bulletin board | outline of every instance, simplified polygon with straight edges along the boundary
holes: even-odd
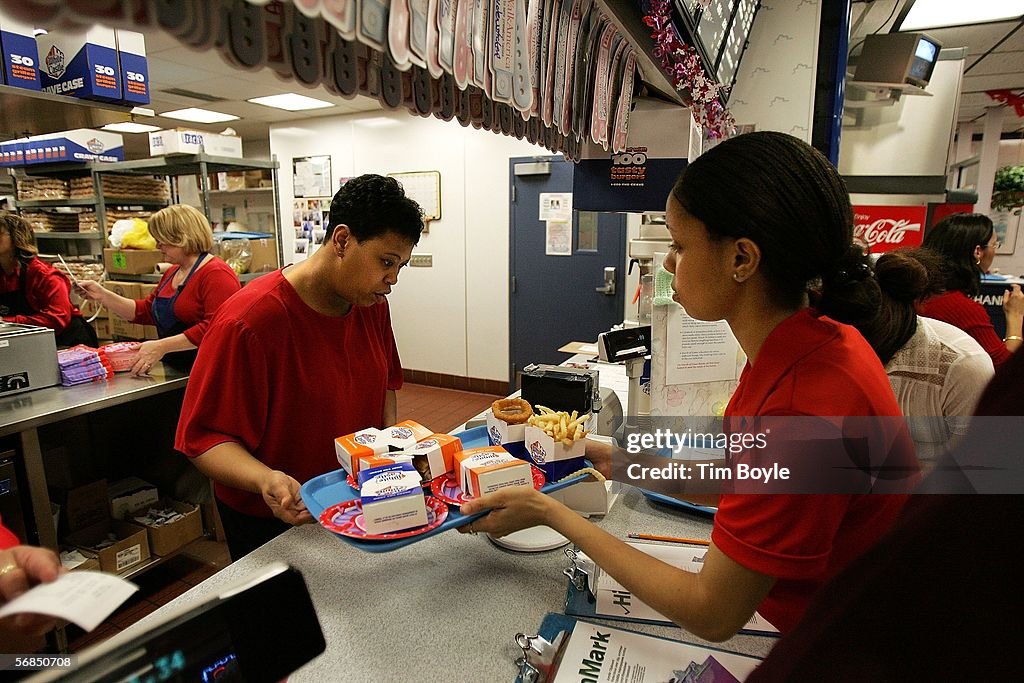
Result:
[[[407,195],[419,204],[423,212],[425,221],[435,221],[441,219],[441,188],[439,171],[424,171],[422,172],[412,172],[392,173],[386,174],[401,183]]]

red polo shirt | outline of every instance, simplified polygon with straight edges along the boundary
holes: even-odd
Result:
[[[799,621],[813,593],[835,573],[870,546],[894,523],[905,501],[906,495],[837,495],[722,494],[711,539],[730,558],[751,570],[777,578],[775,584],[758,609],[764,617],[785,634]],[[774,416],[897,416],[902,415],[881,362],[857,330],[824,317],[812,309],[804,309],[779,324],[767,338],[753,365],[747,365],[725,414],[727,418]],[[917,464],[909,434],[903,434],[903,443],[895,448],[910,468]]]

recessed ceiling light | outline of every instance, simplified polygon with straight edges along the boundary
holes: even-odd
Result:
[[[375,116],[373,117],[357,119],[353,120],[353,124],[362,126],[373,127],[387,127],[400,125],[400,122],[396,119],[384,116]]]
[[[238,116],[228,114],[199,108],[185,108],[161,113],[160,116],[193,122],[202,123],[215,123],[238,120]]]
[[[321,100],[294,93],[283,94],[254,98],[247,100],[248,102],[270,107],[291,111],[299,111],[325,108],[335,106],[334,104]]]
[[[142,133],[153,132],[161,129],[157,126],[142,124],[131,122],[121,122],[119,123],[113,123],[102,126],[103,130],[126,133]]]
[[[47,29],[39,28],[34,28],[33,31],[33,35],[36,36],[47,35],[48,33]]]
[[[968,25],[973,24],[1020,18],[1024,13],[1024,0],[987,0],[983,2],[952,2],[948,0],[915,0],[908,13],[899,26],[899,31],[909,31],[921,29]]]

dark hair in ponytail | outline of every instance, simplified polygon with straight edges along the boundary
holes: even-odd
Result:
[[[806,143],[790,135],[766,131],[741,135],[724,141],[693,161],[680,176],[671,194],[688,213],[703,223],[712,239],[749,238],[758,245],[762,254],[761,266],[774,296],[786,305],[799,305],[811,284],[820,278],[831,279],[852,241],[852,212],[846,187],[838,172],[823,155]]]
[[[948,216],[926,231],[922,246],[938,253],[947,261],[942,275],[944,289],[951,291],[960,291],[970,295],[977,295],[980,290],[981,269],[976,262],[974,251],[977,246],[985,247],[991,239],[994,231],[992,220],[983,214],[958,213]]]
[[[823,290],[817,305],[820,311],[836,320],[855,326],[870,344],[884,365],[915,333],[917,320],[914,303],[941,290],[931,277],[941,269],[941,260],[937,255],[924,250],[891,252],[881,255],[873,267],[868,265],[866,256],[858,245],[850,249],[836,280]]]

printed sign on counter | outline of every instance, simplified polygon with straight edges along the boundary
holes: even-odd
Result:
[[[707,322],[697,320],[686,314],[682,307],[673,307],[669,315],[667,326],[666,359],[666,385],[732,380],[737,379],[737,359],[740,351],[738,343],[725,321]]]

